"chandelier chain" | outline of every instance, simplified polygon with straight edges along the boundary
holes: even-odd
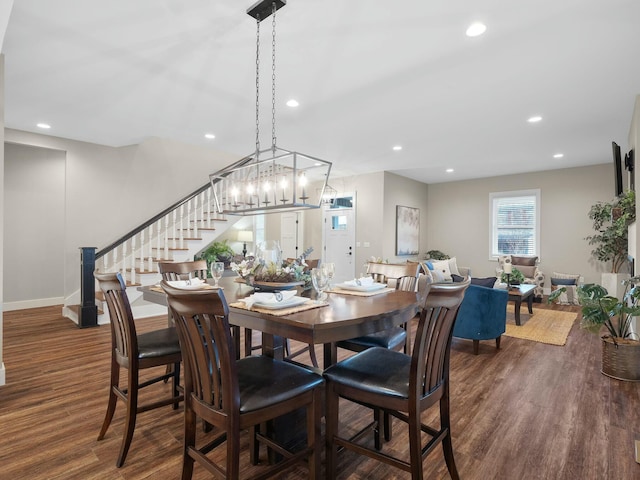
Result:
[[[258,14],[256,18],[257,22],[256,52],[256,98],[255,102],[256,114],[255,120],[256,124],[256,138],[255,142],[256,146],[256,160],[258,157],[260,149],[259,132],[259,83],[260,61],[260,19]]]
[[[277,10],[275,1],[272,4],[272,150],[275,155],[276,148],[276,131],[275,122],[276,100],[276,92],[275,88],[276,80],[276,12]]]

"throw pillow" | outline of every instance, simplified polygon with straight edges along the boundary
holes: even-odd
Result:
[[[573,280],[576,282],[574,283],[568,283],[570,284],[562,283],[555,283],[555,285],[577,285],[579,281],[580,277],[580,274],[568,274],[556,272],[553,272],[551,276],[552,284],[553,285],[554,285],[553,281],[556,280],[556,281],[561,280]]]
[[[425,263],[427,267],[428,270],[434,270],[434,267],[432,263],[433,262],[427,261]]]
[[[451,273],[451,274],[460,275],[459,269],[458,269],[456,257],[451,257],[453,258],[448,259],[449,265],[449,269]]]
[[[487,277],[485,278],[471,278],[471,279],[470,283],[476,285],[485,287],[489,288],[493,288],[496,282],[497,278],[498,277]]]
[[[431,274],[433,279],[433,283],[445,283],[452,282],[452,280],[451,276],[445,277],[444,273],[440,270],[434,268],[434,270],[430,271]]]
[[[551,286],[556,286],[577,285],[577,280],[575,279],[567,279],[551,277]]]
[[[523,274],[525,278],[533,278],[535,274],[537,266],[533,266],[518,265],[513,267],[516,268]]]
[[[511,255],[512,264],[516,266],[535,266],[537,262],[537,256],[530,257],[526,256],[519,256]]]
[[[565,305],[579,305],[579,302],[577,294],[577,285],[552,285],[551,290],[553,291],[563,287],[567,290],[559,295],[561,296],[556,299],[554,303]]]
[[[453,272],[451,276],[454,283],[458,282],[462,282],[464,279],[464,277],[459,275],[453,274]]]
[[[449,260],[444,260],[440,261],[433,261],[432,264],[434,268],[434,271],[438,271],[443,273],[445,279],[451,279],[451,272],[449,264]]]

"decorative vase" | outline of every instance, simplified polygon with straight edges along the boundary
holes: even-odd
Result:
[[[602,338],[602,373],[612,378],[627,381],[640,381],[640,341],[617,338],[615,344],[610,337]]]

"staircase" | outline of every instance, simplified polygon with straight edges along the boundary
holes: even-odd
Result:
[[[204,249],[241,217],[237,216],[219,214],[214,211],[211,185],[207,184],[163,211],[110,245],[96,252],[94,265],[90,265],[93,261],[93,255],[87,255],[90,260],[82,259],[82,285],[94,285],[93,291],[89,288],[82,289],[70,297],[63,308],[63,315],[81,326],[85,319],[87,309],[92,312],[97,307],[97,324],[110,323],[106,307],[102,305],[102,296],[92,272],[120,272],[126,282],[128,295],[134,317],[138,318],[166,314],[166,307],[144,301],[138,287],[157,284],[161,279],[157,265],[160,261],[182,261],[193,260],[194,256]]]

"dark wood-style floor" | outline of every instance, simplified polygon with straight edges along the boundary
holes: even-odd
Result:
[[[472,355],[472,343],[455,339],[452,354],[452,421],[453,443],[460,477],[466,480],[505,479],[580,479],[615,480],[640,478],[640,466],[634,462],[634,440],[640,437],[640,385],[608,379],[600,373],[600,349],[598,338],[579,329],[577,321],[564,348],[504,337],[501,350],[495,350],[493,342],[483,342],[478,356]],[[114,466],[123,428],[123,406],[120,402],[112,425],[104,441],[96,442],[107,401],[110,335],[108,326],[82,330],[60,316],[60,306],[4,313],[4,360],[7,372],[7,385],[0,387],[0,479],[163,479],[181,478],[182,413],[169,407],[140,414],[126,465],[119,469]],[[340,458],[339,479],[377,479],[408,478],[404,473],[346,452]],[[441,451],[439,447],[423,462],[427,479],[448,478]],[[349,407],[342,410],[345,428],[354,428],[368,419],[360,408]],[[383,448],[407,453],[407,443],[400,424],[395,422],[394,439]],[[164,318],[138,320],[140,332],[165,324]],[[306,469],[300,468],[282,476],[289,479],[307,478]],[[196,467],[195,479],[211,478],[203,469]],[[244,473],[252,469],[243,455]],[[536,304],[533,309],[550,307]]]

